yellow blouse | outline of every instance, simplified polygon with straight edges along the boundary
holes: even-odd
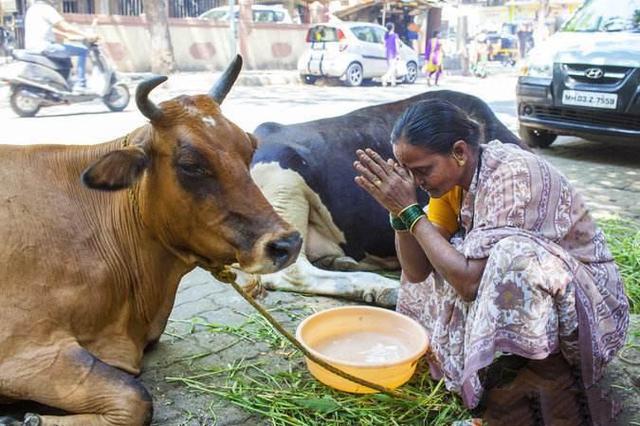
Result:
[[[427,207],[426,208],[426,213],[428,218],[431,222],[440,226],[446,230],[451,234],[454,234],[458,228],[458,218],[461,206],[463,194],[463,189],[459,186],[455,186],[454,188],[439,198],[431,198]]]

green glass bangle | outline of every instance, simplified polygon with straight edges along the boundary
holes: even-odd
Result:
[[[422,218],[426,218],[426,215],[424,214],[422,215],[417,217],[414,221],[409,228],[409,231],[412,235],[413,233],[414,229],[416,225]]]
[[[390,224],[393,229],[398,232],[404,232],[408,231],[408,229],[402,220],[398,217],[390,213],[389,216]]]
[[[422,208],[418,204],[414,204],[407,207],[400,212],[399,217],[403,222],[406,228],[406,229],[410,229],[416,220],[424,215]]]

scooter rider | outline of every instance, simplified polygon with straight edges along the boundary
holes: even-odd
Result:
[[[72,41],[79,41],[83,40],[96,41],[96,36],[81,31],[67,22],[48,0],[35,0],[27,12],[25,18],[25,46],[26,50],[54,58],[68,58],[74,56],[78,56],[77,71],[77,80],[72,91],[81,93],[86,91],[86,76],[85,72],[88,49],[83,44],[56,43],[56,35]]]

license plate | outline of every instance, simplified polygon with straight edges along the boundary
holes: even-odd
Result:
[[[582,106],[607,109],[616,109],[618,95],[606,93],[571,90],[563,90],[562,103],[568,105]]]

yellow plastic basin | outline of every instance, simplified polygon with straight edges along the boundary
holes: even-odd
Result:
[[[325,310],[314,314],[305,319],[297,328],[296,337],[311,353],[337,368],[362,379],[393,389],[407,382],[414,373],[418,360],[426,352],[428,344],[426,332],[420,324],[411,318],[387,309],[367,306],[347,306]],[[357,384],[332,373],[305,357],[308,369],[315,378],[327,385],[339,390],[355,393],[371,393],[378,392],[373,389]]]

